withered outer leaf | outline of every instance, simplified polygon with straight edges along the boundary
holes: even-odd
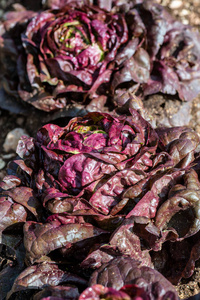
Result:
[[[188,139],[196,143],[200,142],[199,141],[199,136],[190,128],[182,126],[184,127],[178,127],[170,127],[172,128],[160,127],[155,129],[160,139],[161,147],[165,147],[165,149],[168,149],[171,145],[172,142],[178,140],[178,139],[185,140],[183,139]]]
[[[46,299],[46,297],[53,298],[53,300],[64,300],[62,299],[71,300],[77,300],[79,296],[79,292],[77,287],[70,286],[66,286],[49,286],[44,288],[44,289],[33,296],[33,300],[37,300]]]
[[[26,220],[27,214],[25,207],[20,204],[14,202],[10,197],[6,196],[0,196],[0,241],[1,243],[2,237],[2,231],[6,229],[8,227],[15,224],[16,224],[27,221]]]
[[[74,275],[68,272],[65,272],[59,268],[56,264],[45,262],[44,263],[31,266],[25,269],[16,279],[11,290],[8,294],[7,296],[7,300],[11,297],[14,293],[29,289],[42,289],[48,286],[52,286],[53,287],[59,285],[68,283],[86,285],[87,281],[76,275]]]
[[[4,192],[4,194],[9,196],[11,198],[17,203],[21,204],[22,205],[34,215],[38,221],[41,219],[42,211],[43,213],[41,204],[34,194],[33,189],[32,189],[28,187],[20,186],[21,187],[17,187]]]
[[[92,238],[99,236],[106,233],[103,229],[96,228],[92,225],[88,223],[84,223],[82,224],[78,222],[74,223],[63,225],[58,222],[54,221],[44,224],[35,222],[27,221],[24,226],[24,245],[26,249],[26,256],[28,260],[32,263],[39,261],[41,257],[48,254],[52,251],[56,249],[68,246],[68,247],[77,242],[81,241],[85,239]]]
[[[106,245],[102,244],[104,245],[99,245],[99,248],[95,250],[88,254],[88,256],[82,261],[81,266],[84,269],[91,269],[95,270],[99,268],[104,264],[109,262],[110,261],[116,256],[120,255],[117,249],[116,251],[110,247],[106,247]]]
[[[174,164],[181,168],[184,168],[188,166],[194,159],[194,153],[199,143],[199,137],[191,128],[185,127],[174,127],[170,128],[160,128],[156,129],[157,134],[158,133],[160,140],[160,146],[168,152],[171,156],[174,162]]]
[[[0,183],[0,189],[4,190],[8,190],[16,187],[20,185],[21,183],[20,177],[19,179],[17,176],[7,175],[7,177],[6,175]]]
[[[155,225],[161,230],[167,232],[172,228],[176,230],[178,236],[177,236],[176,240],[181,240],[195,234],[199,231],[200,227],[200,184],[197,173],[193,169],[189,169],[183,176],[184,181],[184,185],[179,184],[174,186],[169,193],[168,199],[161,205],[157,212],[155,221]]]

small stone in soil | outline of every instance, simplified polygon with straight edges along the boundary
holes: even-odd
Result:
[[[23,135],[29,136],[26,131],[22,128],[16,128],[14,129],[8,133],[5,139],[5,141],[3,145],[3,148],[5,152],[16,151],[17,145],[20,138]]]
[[[5,161],[1,158],[0,159],[0,170],[2,170],[6,165]]]
[[[170,3],[169,7],[172,9],[177,9],[181,8],[182,4],[183,4],[182,1],[183,0],[174,0]]]

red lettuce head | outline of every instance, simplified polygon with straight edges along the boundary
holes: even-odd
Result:
[[[128,100],[124,95],[125,91],[144,96],[159,92],[173,95],[177,93],[182,100],[192,100],[199,92],[199,62],[200,58],[199,45],[200,38],[198,33],[193,31],[188,27],[173,19],[164,8],[152,2],[130,1],[110,1],[106,3],[102,1],[94,2],[99,5],[92,5],[93,1],[63,1],[49,1],[50,9],[36,13],[31,11],[10,12],[5,17],[5,21],[1,23],[0,31],[1,41],[1,62],[4,68],[4,89],[7,93],[32,105],[41,110],[50,111],[66,108],[66,114],[86,113],[84,111],[109,110],[123,106]],[[1,106],[10,109],[9,103],[13,98],[2,95]]]
[[[30,265],[16,280],[12,290],[17,292],[22,280],[26,280],[25,288],[31,286],[32,274],[46,274],[42,281],[36,282],[42,289],[47,279],[53,281],[55,277],[49,277],[49,268],[54,266],[59,275],[55,285],[76,280],[84,285],[85,281],[69,275],[65,270],[72,270],[76,276],[84,275],[88,279],[88,274],[117,257],[127,256],[145,266],[152,267],[154,266],[174,282],[183,277],[191,276],[195,261],[200,257],[198,237],[200,228],[199,215],[199,195],[200,185],[197,173],[199,166],[196,151],[199,141],[197,134],[187,127],[153,129],[149,123],[143,119],[136,110],[131,110],[131,115],[114,116],[106,113],[92,112],[82,117],[73,118],[64,128],[54,124],[47,124],[38,131],[36,138],[22,137],[17,148],[18,158],[9,165],[8,174],[0,184],[0,225],[1,241],[11,248],[8,236],[14,232],[16,244],[22,244],[25,249],[25,263]],[[174,255],[176,246],[185,249],[184,255]]]
[[[19,13],[17,13],[13,19],[4,23],[5,28],[8,22],[11,28],[2,35],[2,39],[10,40],[15,43],[12,55],[17,62],[15,72],[7,88],[8,92],[13,92],[13,83],[21,99],[29,103],[42,110],[49,111],[62,108],[77,101],[83,102],[87,106],[87,101],[83,99],[88,95],[95,98],[97,97],[96,92],[98,88],[109,82],[114,68],[114,60],[119,50],[128,40],[128,28],[123,14],[115,14],[102,10],[98,7],[92,6],[75,7],[72,4],[56,10],[48,10],[33,14],[29,20],[23,23],[24,17],[19,23]],[[95,105],[100,108],[104,105],[106,100],[105,96],[96,100]],[[16,29],[21,32],[16,36]],[[15,32],[12,32],[14,26]],[[4,48],[5,53],[8,50]]]
[[[57,213],[62,211],[66,212],[68,206],[70,212],[76,210],[76,206],[85,199],[91,207],[104,215],[108,215],[111,211],[119,202],[124,191],[136,182],[145,178],[145,172],[149,172],[152,169],[158,145],[158,135],[144,119],[134,110],[132,110],[132,116],[124,116],[117,117],[104,113],[90,113],[84,117],[72,119],[66,127],[62,128],[56,125],[50,124],[44,126],[38,132],[36,140],[24,138],[19,142],[17,152],[27,166],[31,167],[34,178],[34,184],[39,194],[43,197],[44,205],[52,212]],[[57,207],[56,200],[57,197],[61,197],[64,201],[62,201],[62,206]],[[177,161],[171,162],[169,162],[176,165]]]

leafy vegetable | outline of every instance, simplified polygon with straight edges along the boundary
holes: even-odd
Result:
[[[84,114],[86,111],[109,110],[122,106],[122,100],[125,90],[143,96],[160,92],[172,95],[178,94],[181,100],[191,100],[200,92],[199,87],[200,36],[188,26],[184,25],[176,20],[161,6],[150,1],[81,1],[58,0],[54,1],[47,1],[46,5],[49,9],[38,12],[29,11],[9,12],[2,23],[0,28],[1,44],[1,60],[4,70],[4,89],[9,97],[2,93],[1,105],[9,110],[9,104],[13,97],[21,99],[37,108],[46,112],[66,108],[66,114],[71,115],[76,107],[76,113]]]
[[[38,300],[46,297],[62,299],[80,299],[92,297],[110,299],[132,299],[137,296],[146,299],[165,299],[165,295],[170,299],[177,299],[177,296],[169,281],[175,284],[183,277],[190,277],[194,271],[195,261],[200,258],[199,235],[199,198],[200,183],[198,177],[200,166],[198,153],[199,137],[191,129],[184,127],[154,129],[136,110],[132,109],[129,116],[125,115],[118,116],[97,112],[92,112],[84,116],[71,119],[65,127],[52,124],[45,125],[38,132],[36,138],[23,136],[17,146],[18,158],[10,163],[7,175],[0,184],[1,240],[3,247],[13,252],[14,264],[0,272],[0,280],[3,284],[2,274],[9,275],[12,267],[16,271],[16,275],[9,278],[8,284],[4,288],[3,293],[9,299],[26,296]],[[19,257],[19,246],[24,249]],[[15,244],[10,242],[14,236]],[[92,287],[87,289],[89,282]]]
[[[177,297],[175,288],[157,271],[147,267],[138,265],[140,264],[136,261],[126,257],[121,257],[113,260],[107,264],[105,264],[99,269],[92,274],[90,281],[91,286],[95,287],[95,284],[101,284],[106,287],[111,287],[118,290],[125,292],[131,296],[139,296],[143,299],[161,299],[165,298],[174,299],[178,299]],[[135,294],[129,294],[129,292],[133,293],[134,289],[135,284]],[[132,299],[131,297],[126,299]]]
[[[106,100],[104,94],[102,97],[92,96],[100,86],[109,82],[114,68],[114,59],[118,50],[128,39],[128,29],[123,15],[106,12],[94,6],[77,7],[75,10],[73,5],[63,7],[58,10],[51,10],[43,11],[37,14],[33,13],[30,17],[20,19],[18,12],[12,13],[13,19],[9,13],[7,19],[3,26],[1,37],[5,41],[2,49],[4,58],[11,55],[15,71],[10,81],[7,81],[7,92],[12,94],[17,92],[21,99],[29,103],[42,110],[49,111],[62,108],[70,104],[76,103],[79,97],[85,97],[87,93],[94,99],[90,106],[94,106],[99,108],[103,107]],[[11,43],[15,50],[10,49]],[[16,37],[16,30],[20,32]]]

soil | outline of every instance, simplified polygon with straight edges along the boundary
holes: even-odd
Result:
[[[144,102],[144,106],[153,118],[156,125],[176,126],[185,125],[191,127],[200,135],[200,95],[191,103],[184,103],[174,97],[165,96],[159,94],[147,98]],[[7,133],[18,127],[25,129],[30,136],[35,136],[36,131],[46,122],[40,118],[36,118],[34,114],[28,117],[21,114],[14,114],[0,108],[0,126],[1,130],[0,135],[0,180],[6,175],[6,166],[13,157],[15,157],[15,151],[5,152],[3,146]],[[200,0],[155,0],[159,3],[167,7],[173,15],[184,23],[192,25],[195,29],[200,31]],[[196,294],[200,293],[200,262],[197,262],[194,274],[188,280],[184,279],[176,286],[180,299],[185,299]],[[10,8],[12,4],[18,2],[26,6],[27,8],[36,10],[40,8],[41,5],[39,0],[30,1],[26,0],[17,1],[11,0],[0,0],[0,18]],[[5,167],[1,166],[1,159],[5,163]]]

